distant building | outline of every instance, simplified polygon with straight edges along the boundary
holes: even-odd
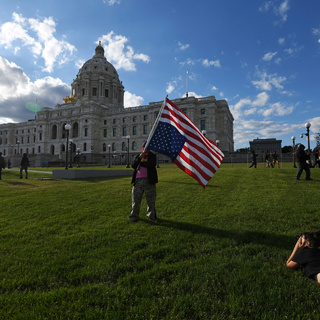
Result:
[[[10,158],[13,165],[17,164],[22,153],[28,153],[32,165],[39,166],[44,162],[55,161],[64,161],[66,154],[66,134],[65,125],[70,123],[71,155],[75,161],[76,152],[81,153],[81,161],[93,161],[101,163],[108,163],[110,152],[114,163],[125,164],[128,152],[127,148],[129,144],[130,163],[133,156],[140,152],[142,142],[147,139],[161,106],[162,102],[152,102],[148,105],[129,108],[124,108],[124,87],[115,68],[105,59],[103,47],[99,44],[95,49],[95,55],[83,64],[71,86],[72,90],[71,96],[64,99],[64,103],[58,104],[53,108],[46,107],[36,114],[36,118],[25,122],[4,124],[0,125],[0,150],[6,158]],[[195,124],[201,131],[205,130],[207,137],[213,141],[219,140],[219,145],[223,152],[233,152],[234,148],[233,133],[233,118],[226,100],[216,100],[214,96],[200,98],[190,97],[172,100]]]
[[[278,154],[281,154],[281,146],[282,140],[276,140],[275,138],[271,138],[269,139],[253,139],[255,140],[249,142],[250,144],[250,148],[251,152],[253,150],[257,153],[263,153],[263,154],[267,151],[274,153],[275,150]]]

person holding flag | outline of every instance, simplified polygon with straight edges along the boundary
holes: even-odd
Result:
[[[155,206],[156,198],[156,184],[158,181],[156,166],[157,160],[156,154],[155,154],[149,150],[145,149],[146,141],[142,145],[142,153],[136,156],[131,166],[134,170],[132,181],[133,185],[132,192],[132,209],[129,216],[131,222],[137,222],[139,219],[140,206],[141,204],[143,194],[145,194],[147,203],[147,215],[150,221],[157,222],[156,210]]]

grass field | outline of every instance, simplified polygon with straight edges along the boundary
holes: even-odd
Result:
[[[299,181],[295,180],[296,171],[289,162],[281,168],[267,169],[260,162],[257,169],[248,169],[246,164],[223,164],[205,189],[173,165],[163,165],[158,169],[159,181],[157,188],[157,212],[160,222],[154,225],[146,217],[146,204],[143,200],[140,222],[133,224],[129,222],[131,185],[129,177],[104,179],[72,180],[54,180],[45,172],[29,172],[29,179],[18,180],[18,171],[4,170],[0,183],[1,197],[0,224],[0,319],[208,319],[319,319],[319,307],[320,285],[304,277],[301,271],[289,271],[285,265],[295,243],[295,235],[308,230],[320,229],[319,191],[320,181],[320,169],[311,169],[312,181],[304,181],[305,172]]]

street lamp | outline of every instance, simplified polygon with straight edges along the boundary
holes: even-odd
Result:
[[[295,141],[296,137],[294,136],[291,137],[291,138],[293,142],[293,168],[296,168],[295,157]]]
[[[81,153],[80,148],[77,148],[77,152],[76,150],[77,155],[77,159],[78,163],[77,167],[80,167],[80,157]]]
[[[108,168],[111,168],[111,163],[110,152],[111,146],[109,143],[108,147],[109,153],[109,163]]]
[[[17,140],[18,148],[18,154],[20,154],[19,149],[20,142],[21,141]]]
[[[127,164],[126,168],[130,168],[129,161],[129,145],[130,135],[127,135],[126,137],[128,145],[127,148]]]
[[[310,121],[309,123],[308,121],[305,125],[306,129],[307,129],[307,133],[301,134],[300,136],[302,139],[304,135],[307,136],[308,146],[308,152],[310,155],[310,137],[309,133],[311,125]]]
[[[73,140],[71,139],[69,140],[70,144],[70,163],[69,168],[72,168],[72,152]]]
[[[202,130],[202,133],[205,137],[206,135],[206,130]]]
[[[220,140],[216,140],[216,145],[219,147]]]
[[[66,151],[66,152],[65,170],[68,170],[68,156],[69,140],[69,130],[71,129],[71,125],[70,124],[66,124],[65,127],[65,128],[67,135]]]

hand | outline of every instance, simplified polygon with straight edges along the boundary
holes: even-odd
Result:
[[[306,240],[303,234],[302,237],[301,235],[299,239],[298,239],[296,244],[297,248],[301,248],[305,246]]]

